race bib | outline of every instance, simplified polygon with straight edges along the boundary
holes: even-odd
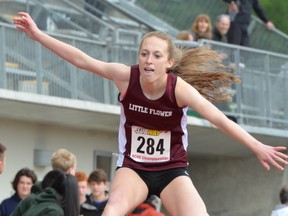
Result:
[[[137,126],[132,126],[132,132],[131,130],[132,135],[131,146],[131,158],[138,162],[162,162],[169,161],[170,159],[171,131],[165,131],[148,129]]]

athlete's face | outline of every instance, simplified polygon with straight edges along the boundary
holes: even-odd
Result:
[[[169,55],[168,50],[168,42],[155,36],[152,36],[145,39],[142,44],[139,51],[139,65],[142,78],[146,80],[147,81],[153,82],[162,76],[166,74],[167,68],[168,68],[172,67],[173,61],[168,59]]]

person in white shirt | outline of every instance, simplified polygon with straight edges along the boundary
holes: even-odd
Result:
[[[281,204],[276,205],[274,209],[271,214],[271,216],[288,216],[288,185],[284,185],[281,190],[280,193],[280,198]]]

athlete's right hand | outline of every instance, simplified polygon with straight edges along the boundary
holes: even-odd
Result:
[[[33,20],[28,13],[23,12],[19,12],[18,14],[19,16],[14,18],[13,21],[15,25],[16,23],[16,28],[21,31],[25,32],[31,39],[36,40],[37,40],[38,36],[42,33],[39,29],[36,24]]]

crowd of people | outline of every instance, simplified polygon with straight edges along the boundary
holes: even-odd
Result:
[[[200,14],[193,20],[192,26],[190,30],[184,30],[179,32],[176,39],[183,40],[197,41],[203,39],[213,40],[222,42],[226,42],[232,44],[244,46],[249,46],[249,36],[248,27],[250,23],[251,19],[251,15],[254,10],[260,19],[265,23],[267,29],[271,29],[275,28],[274,24],[267,18],[258,0],[222,0],[227,3],[227,10],[215,18],[214,29],[212,26],[211,19],[208,14]]]
[[[76,171],[77,163],[76,155],[66,149],[58,149],[52,154],[51,161],[52,170],[46,173],[42,181],[37,181],[37,176],[34,171],[28,168],[21,168],[16,174],[12,182],[12,186],[15,192],[12,196],[1,201],[0,208],[0,216],[56,216],[101,216],[108,201],[109,189],[107,173],[102,169],[97,169],[92,171],[88,177],[84,171]],[[142,212],[145,211],[149,212],[148,216],[161,216],[165,215],[156,210],[157,199],[153,195],[153,199],[149,198],[128,215],[131,216],[136,212],[140,216],[139,207],[141,207]],[[4,163],[6,156],[6,146],[0,143],[0,168],[1,174],[4,169]]]
[[[12,186],[15,192],[12,196],[2,201],[0,205],[0,216],[35,216],[48,215],[79,216],[80,202],[79,204],[78,185],[76,179],[74,176],[76,167],[76,156],[67,150],[65,149],[59,149],[52,154],[51,161],[52,170],[45,175],[42,181],[37,181],[37,177],[33,170],[27,168],[23,168],[18,171],[12,183]]]

